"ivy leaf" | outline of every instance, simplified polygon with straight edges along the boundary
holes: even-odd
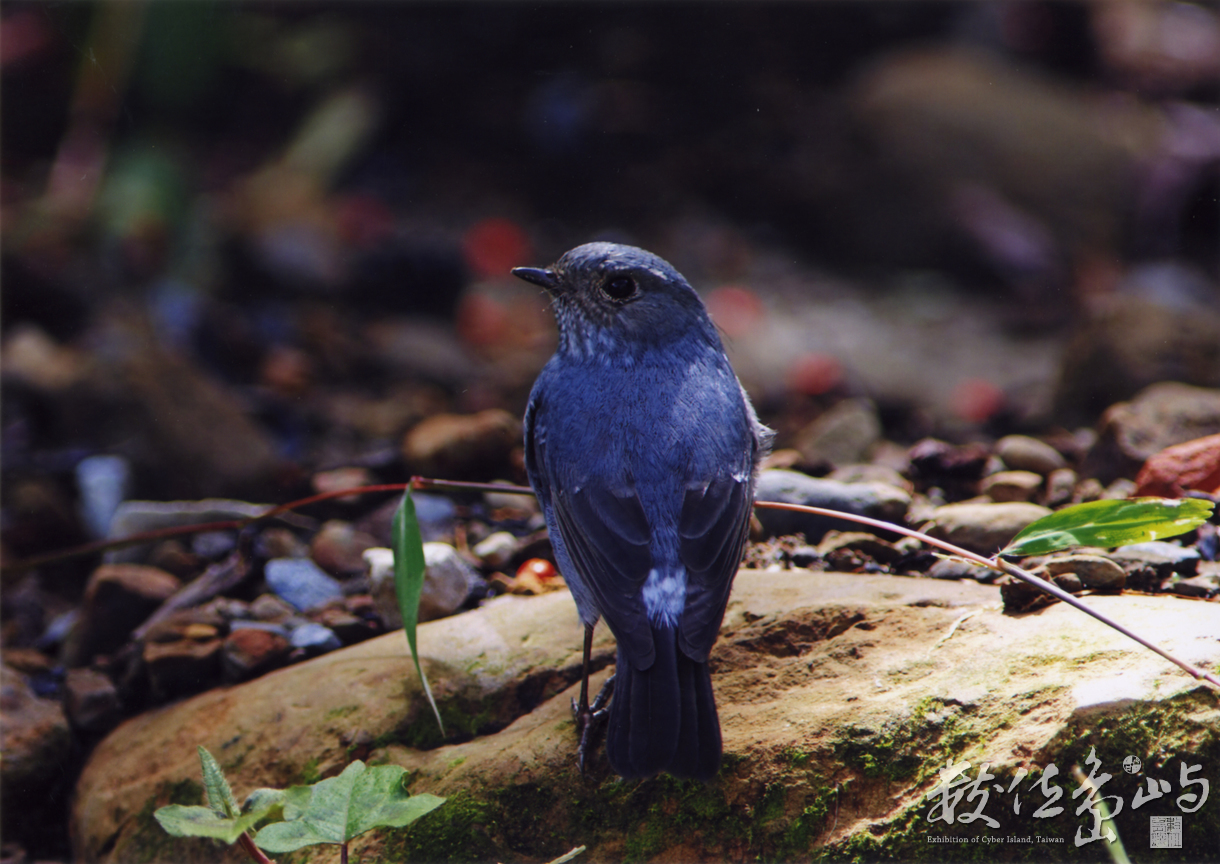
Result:
[[[200,745],[199,751],[208,806],[169,805],[154,812],[154,816],[166,832],[174,836],[191,836],[213,838],[231,844],[258,822],[267,817],[281,804],[282,791],[272,789],[260,789],[250,795],[242,808],[238,808],[230,787],[219,765],[207,750]]]
[[[411,655],[417,672],[423,685],[424,691],[438,723],[442,737],[445,735],[443,721],[418,657],[416,631],[418,623],[418,613],[426,568],[422,537],[409,487],[404,493],[403,499],[393,517],[392,534],[396,594]]]
[[[1138,498],[1134,499],[1093,501],[1061,509],[1032,523],[1019,533],[999,554],[1003,556],[1021,557],[1044,554],[1073,546],[1094,546],[1108,548],[1176,536],[1188,532],[1209,519],[1214,506],[1212,502],[1199,499]]]
[[[377,766],[369,769],[361,760],[351,763],[340,775],[306,787],[293,787],[286,791],[284,813],[287,821],[270,824],[259,831],[255,838],[256,845],[271,853],[287,853],[311,844],[343,844],[375,827],[404,827],[442,804],[445,799],[428,794],[410,795],[402,783],[405,770],[399,766]]]

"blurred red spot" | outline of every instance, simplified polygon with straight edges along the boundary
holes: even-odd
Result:
[[[486,347],[498,344],[506,338],[510,322],[510,314],[505,305],[490,297],[480,294],[468,294],[460,300],[456,315],[456,327],[458,334],[467,344],[478,347]]]
[[[480,221],[470,228],[463,237],[463,249],[468,268],[480,278],[507,276],[511,268],[529,263],[530,243],[524,231],[513,222],[506,219],[493,218]]]
[[[843,381],[843,369],[838,360],[831,356],[812,352],[798,356],[788,369],[788,383],[789,389],[800,394],[813,396],[825,394],[838,386]]]
[[[516,572],[516,579],[525,576],[532,576],[543,582],[553,579],[559,574],[554,565],[546,559],[532,558],[523,563]]]
[[[982,379],[969,379],[959,384],[953,392],[952,401],[953,409],[958,416],[968,421],[978,423],[984,422],[999,413],[1005,407],[1006,397],[1002,390],[990,382]]]
[[[394,215],[382,201],[370,195],[349,195],[336,201],[336,217],[340,236],[347,243],[362,249],[373,249],[393,234],[395,229]]]
[[[765,310],[761,301],[750,288],[730,285],[715,289],[707,296],[707,307],[714,322],[729,338],[737,338],[745,335],[761,323],[765,315]]]

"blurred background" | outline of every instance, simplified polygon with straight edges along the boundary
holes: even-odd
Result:
[[[62,546],[81,482],[76,467],[90,455],[119,455],[123,497],[159,498],[222,495],[286,501],[328,468],[357,467],[389,480],[420,470],[521,480],[519,462],[423,456],[455,441],[411,443],[411,430],[438,413],[483,417],[480,434],[512,442],[529,387],[556,340],[542,292],[506,275],[512,265],[542,265],[591,238],[633,242],[669,258],[703,294],[761,414],[797,450],[830,410],[861,452],[830,454],[829,463],[858,460],[878,441],[907,445],[929,434],[956,441],[1015,432],[1076,434],[1109,405],[1160,379],[1220,386],[1220,9],[1215,2],[586,3],[6,2],[2,9],[3,459],[7,552],[29,553],[53,541],[10,530],[31,507],[66,512],[53,543]]]

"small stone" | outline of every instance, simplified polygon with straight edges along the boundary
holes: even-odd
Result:
[[[1171,446],[1149,457],[1137,476],[1135,495],[1178,498],[1191,489],[1213,494],[1220,494],[1220,433]]]
[[[245,626],[232,631],[224,642],[221,657],[224,679],[230,683],[234,683],[254,678],[285,664],[292,649],[289,639],[280,633],[254,626]]]
[[[790,552],[789,559],[793,567],[809,569],[821,563],[822,559],[815,547],[807,545],[803,545],[797,547]]]
[[[1053,508],[1067,503],[1072,500],[1077,481],[1077,473],[1069,468],[1061,468],[1050,473],[1047,477],[1046,505]]]
[[[983,475],[990,453],[986,448],[979,444],[957,446],[932,438],[926,438],[913,445],[908,452],[912,475],[919,489],[924,490],[934,486],[944,489],[952,498],[964,498],[974,494],[978,482]]]
[[[221,673],[220,660],[223,642],[219,635],[210,639],[198,640],[190,638],[166,639],[171,631],[167,629],[157,632],[158,640],[154,641],[151,630],[144,646],[143,658],[153,692],[163,700],[194,694],[210,688],[216,684]]]
[[[963,503],[946,505],[933,510],[933,523],[924,529],[926,533],[979,554],[990,555],[999,550],[1028,525],[1052,512],[1047,508],[1029,503],[1012,502],[1008,503]]]
[[[756,493],[757,501],[772,501],[815,506],[901,523],[911,502],[911,495],[903,489],[876,483],[843,483],[832,480],[814,478],[798,472],[778,469],[760,472]],[[809,543],[819,542],[829,529],[853,531],[855,523],[829,517],[763,508],[757,508],[756,513],[768,537],[803,533]]]
[[[1021,435],[1008,435],[997,441],[993,451],[1009,469],[1033,472],[1045,477],[1066,466],[1063,456],[1052,446],[1032,437]]]
[[[1008,613],[1028,612],[1060,601],[1054,596],[1022,580],[1009,576],[1005,576],[999,582],[1004,611]]]
[[[351,523],[340,520],[329,520],[323,525],[310,544],[311,557],[322,569],[335,576],[343,576],[359,573],[364,570],[363,552],[379,545],[374,537],[355,528]]]
[[[3,654],[3,663],[19,672],[28,675],[44,674],[50,672],[52,668],[52,663],[49,657],[38,650],[27,648],[11,648],[5,647]]]
[[[867,399],[844,399],[818,417],[796,436],[796,449],[800,451],[804,464],[837,466],[866,461],[869,449],[881,438],[881,425],[874,402]]]
[[[1073,495],[1072,503],[1084,503],[1092,501],[1099,500],[1104,493],[1105,489],[1096,478],[1089,477],[1079,482]]]
[[[506,531],[499,531],[488,536],[472,549],[473,553],[488,566],[497,569],[505,567],[520,548],[520,542],[516,536]]]
[[[181,588],[181,582],[169,573],[149,566],[125,564],[108,564],[100,567],[92,574],[86,587],[79,630],[70,638],[65,657],[68,666],[85,666],[94,655],[113,653],[125,643],[133,630]]]
[[[258,621],[269,622],[282,622],[295,615],[297,610],[285,601],[273,594],[262,594],[249,604],[249,613],[252,618]]]
[[[859,531],[844,532],[838,531],[829,531],[824,537],[817,547],[817,554],[824,558],[829,558],[834,552],[849,551],[862,554],[881,564],[891,564],[903,557],[903,553],[891,543],[883,540],[870,533]]]
[[[114,727],[121,718],[121,707],[117,689],[109,677],[92,669],[82,668],[69,670],[66,675],[64,690],[64,706],[66,714],[73,727],[84,732],[92,734],[103,733]]]
[[[989,568],[967,562],[963,560],[951,558],[941,558],[927,570],[926,575],[932,578],[958,580],[971,580],[983,583],[989,583],[998,579],[1000,574]]]
[[[170,573],[181,580],[188,581],[201,572],[207,564],[199,555],[187,550],[180,540],[170,539],[161,542],[154,548],[148,559],[149,565]]]
[[[1113,559],[1127,569],[1131,569],[1146,566],[1154,569],[1159,578],[1164,579],[1175,573],[1188,577],[1197,574],[1200,557],[1197,550],[1164,541],[1152,541],[1119,547],[1111,553]]]
[[[266,559],[285,558],[304,558],[309,557],[309,546],[303,542],[290,529],[278,527],[271,527],[263,530],[254,541],[254,552],[258,557]]]
[[[83,521],[95,538],[106,537],[113,517],[119,505],[125,499],[130,476],[130,465],[123,456],[99,455],[86,458],[77,464],[75,472]]]
[[[217,560],[229,554],[236,548],[237,542],[236,532],[228,531],[209,531],[195,534],[191,541],[191,551],[201,558],[209,560]]]
[[[1105,556],[1084,554],[1069,554],[1048,558],[1042,565],[1054,578],[1061,574],[1074,573],[1084,587],[1096,590],[1117,590],[1123,588],[1126,582],[1126,574],[1123,568],[1113,560]]]
[[[491,409],[472,415],[438,414],[423,420],[409,431],[403,441],[403,455],[411,469],[429,476],[452,478],[497,474],[510,463],[510,454],[521,442],[521,423],[518,418],[501,409]]]
[[[1103,490],[1100,496],[1101,500],[1124,500],[1131,497],[1135,491],[1135,482],[1126,478],[1118,478]]]
[[[913,485],[898,470],[887,465],[871,463],[855,463],[836,468],[825,478],[845,483],[880,483],[903,489],[910,492]]]
[[[315,563],[307,559],[296,559],[289,558],[268,560],[265,569],[265,576],[268,587],[277,595],[301,612],[336,599],[341,599],[343,595],[341,584],[321,570]]]
[[[1070,593],[1078,593],[1084,589],[1084,585],[1080,577],[1075,572],[1068,572],[1060,573],[1053,576],[1051,581],[1064,590]]]
[[[994,502],[1000,503],[1013,502],[1028,502],[1033,500],[1042,482],[1042,476],[1034,472],[1022,470],[1000,471],[987,477],[982,482],[982,492]]]
[[[345,608],[330,606],[315,611],[310,614],[311,619],[330,629],[346,645],[356,644],[381,633],[381,629],[369,621],[352,613]]]
[[[419,621],[424,622],[452,614],[462,606],[474,587],[483,582],[474,568],[458,555],[454,547],[441,543],[424,543],[425,563],[425,575],[419,610]],[[370,549],[366,551],[366,560],[369,564],[370,592],[373,596],[377,612],[387,630],[403,627],[394,583],[393,554],[391,550]]]
[[[1205,576],[1202,575],[1178,580],[1170,586],[1173,592],[1184,596],[1210,598],[1220,592],[1220,580],[1213,576]]]
[[[334,469],[317,473],[310,479],[315,493],[324,494],[371,485],[372,481],[372,475],[368,468],[357,466]],[[360,500],[360,495],[336,497],[334,500],[340,503],[352,503]]]
[[[342,647],[342,643],[336,634],[326,626],[311,622],[302,625],[294,629],[291,636],[291,644],[293,648],[302,650],[308,656],[314,656],[334,650]]]

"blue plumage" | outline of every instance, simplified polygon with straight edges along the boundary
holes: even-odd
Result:
[[[747,535],[757,465],[769,446],[771,432],[761,425],[729,364],[718,335],[698,295],[670,264],[642,249],[610,243],[591,243],[571,250],[549,269],[517,268],[513,273],[550,291],[560,332],[560,347],[536,380],[526,414],[526,468],[545,515],[560,568],[587,628],[604,617],[619,643],[615,685],[607,733],[607,754],[614,770],[629,778],[662,772],[705,779],[718,770],[722,744],[707,664]]]

